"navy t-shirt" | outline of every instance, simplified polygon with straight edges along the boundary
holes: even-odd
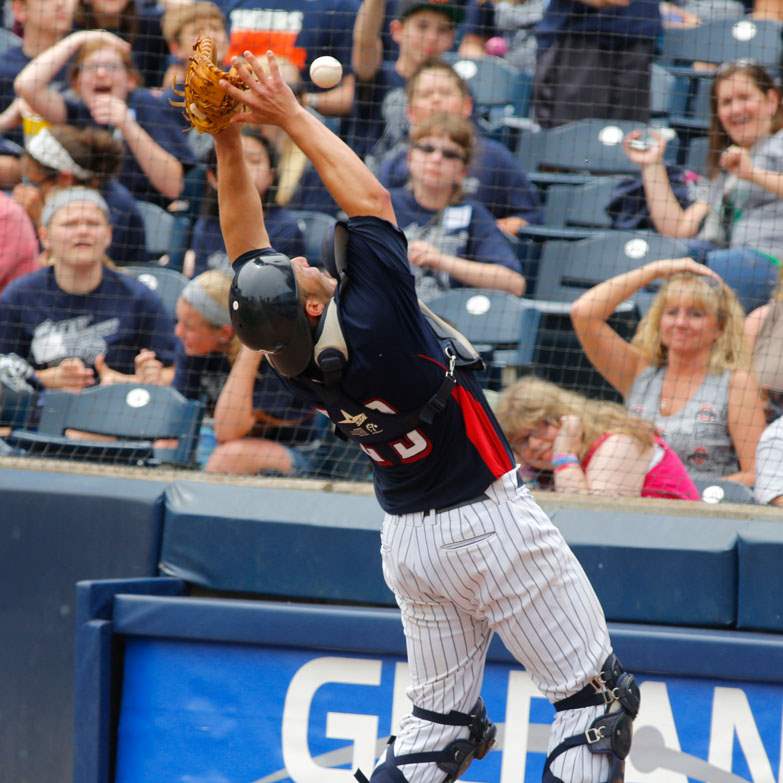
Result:
[[[408,243],[417,240],[429,242],[444,253],[477,262],[498,264],[521,273],[520,263],[510,243],[498,228],[492,215],[479,203],[466,200],[438,212],[424,208],[416,202],[412,191],[407,188],[399,188],[390,191],[398,224],[406,236]],[[460,287],[461,283],[445,273],[425,268],[413,268],[418,296],[426,302],[449,288]]]
[[[146,259],[146,243],[144,222],[135,200],[126,187],[114,179],[110,179],[101,191],[110,211],[110,222],[112,226],[112,242],[107,254],[113,261],[121,265],[143,263]]]
[[[104,267],[100,285],[88,294],[68,294],[56,284],[54,268],[48,267],[16,279],[0,294],[0,354],[17,353],[38,370],[58,365],[65,358],[80,358],[87,366],[93,366],[97,355],[103,353],[110,368],[128,374],[134,373],[134,358],[144,347],[153,350],[164,365],[173,365],[175,349],[174,326],[156,294],[131,276]]]
[[[193,230],[192,247],[195,253],[195,265],[194,276],[212,268],[229,268],[230,264],[221,232],[218,217],[202,217],[198,218]],[[289,210],[268,205],[264,210],[264,221],[271,244],[275,249],[291,258],[306,255],[304,238],[295,217]]]
[[[384,62],[370,81],[357,81],[355,87],[354,101],[351,114],[342,120],[340,135],[359,156],[364,158],[380,140],[384,132],[394,133],[399,138],[398,127],[401,121],[405,122],[404,108],[405,104],[405,79],[396,71],[394,62]]]
[[[558,35],[570,33],[580,33],[600,35],[602,44],[612,48],[623,48],[624,43],[631,40],[646,39],[652,41],[663,33],[658,0],[630,0],[629,5],[597,9],[576,0],[550,0],[543,17],[536,29],[539,52],[550,46]]]
[[[256,413],[257,424],[249,434],[291,444],[301,444],[312,440],[317,430],[310,424],[314,413],[313,406],[294,395],[284,382],[262,361],[257,375],[253,390],[253,408]],[[186,397],[203,402],[208,415],[213,415],[221,391],[230,373],[231,366],[225,353],[213,353],[202,356],[188,356],[179,343],[177,347],[173,386]],[[283,422],[296,422],[288,426],[277,426],[269,423],[270,418]]]
[[[512,216],[523,217],[528,223],[537,224],[544,222],[540,196],[537,189],[528,179],[519,162],[504,145],[494,140],[478,137],[475,155],[462,187],[464,194],[487,208],[496,219]],[[407,160],[408,144],[382,159],[378,172],[378,178],[384,186],[391,189],[406,185],[409,175]]]
[[[352,400],[390,412],[416,411],[440,388],[445,372],[441,347],[418,307],[414,282],[407,259],[406,241],[402,232],[386,221],[372,217],[355,217],[348,221],[347,271],[348,281],[339,294],[340,321],[350,356],[339,388]],[[494,480],[513,468],[514,460],[510,448],[472,373],[458,371],[458,382],[444,411],[429,425],[423,423],[400,440],[363,448],[373,462],[375,491],[381,507],[389,513],[398,514],[439,508],[479,496]],[[288,383],[321,404],[311,386],[295,379]]]
[[[288,57],[300,70],[304,79],[309,81],[309,65],[317,56],[332,55],[341,62],[346,73],[350,71],[353,27],[359,4],[358,0],[275,0],[266,5],[258,0],[216,0],[228,20],[230,35],[229,61],[233,55],[241,55],[246,48],[259,56],[271,48],[278,56]]]
[[[180,118],[180,110],[171,106],[160,97],[145,89],[135,89],[128,96],[128,107],[134,114],[136,122],[164,149],[172,155],[187,169],[196,162],[193,153],[187,142],[187,136],[182,131],[182,122]],[[159,193],[150,183],[130,149],[125,145],[125,153],[118,178],[136,199],[155,203],[164,207],[172,200]],[[79,127],[95,124],[87,106],[79,99],[65,97],[66,122]],[[115,133],[121,138],[115,128]]]

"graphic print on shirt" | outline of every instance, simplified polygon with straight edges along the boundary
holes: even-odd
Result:
[[[366,446],[359,442],[360,449],[378,465],[382,467],[390,467],[396,464],[409,464],[425,458],[429,455],[432,449],[432,443],[420,429],[412,429],[402,438],[390,442]],[[398,411],[380,399],[374,399],[365,403],[364,407],[387,414],[393,414]]]
[[[78,357],[90,364],[94,363],[96,357],[107,350],[106,337],[117,332],[120,325],[119,317],[91,324],[92,315],[82,315],[74,318],[57,321],[45,320],[34,329],[31,347],[31,353],[37,365],[53,365],[68,357]]]
[[[306,49],[296,46],[296,40],[303,26],[303,12],[299,10],[290,10],[275,8],[241,8],[232,10],[229,15],[231,34],[227,60],[239,56],[247,49],[259,55],[270,49],[280,57],[287,57],[299,70],[303,69],[306,63]]]

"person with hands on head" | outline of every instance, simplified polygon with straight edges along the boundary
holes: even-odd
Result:
[[[495,729],[479,696],[487,649],[496,631],[557,710],[546,769],[555,781],[620,781],[640,693],[613,653],[600,604],[574,554],[521,482],[510,447],[475,378],[477,353],[459,334],[422,311],[409,265],[406,238],[397,226],[391,198],[353,150],[301,106],[282,79],[272,52],[267,53],[268,74],[249,51],[237,67],[248,89],[243,91],[222,80],[220,85],[246,108],[231,119],[234,125],[215,134],[221,228],[235,270],[229,308],[238,336],[248,348],[265,352],[265,361],[295,392],[327,412],[335,426],[362,449],[372,462],[376,495],[386,514],[380,538],[384,575],[402,610],[410,670],[409,697],[415,705],[371,774],[372,783],[437,783],[451,769],[456,780],[474,758],[483,758],[494,742]],[[305,258],[287,259],[269,246],[261,201],[247,167],[236,122],[280,125],[307,156],[348,219],[336,224],[330,265],[340,281],[309,265]],[[589,729],[621,734],[627,741],[595,753],[586,740]],[[540,625],[536,612],[545,610],[550,621]]]
[[[764,410],[758,383],[749,366],[749,359],[743,337],[743,311],[731,289],[710,269],[688,258],[655,261],[601,283],[582,295],[571,307],[571,316],[577,335],[589,359],[603,377],[620,393],[631,413],[651,421],[687,467],[692,477],[723,478],[753,485],[756,446],[764,426]],[[666,280],[629,344],[606,323],[619,304],[658,279]]]
[[[191,165],[193,159],[175,109],[164,100],[139,86],[139,77],[131,61],[130,45],[119,37],[104,31],[92,30],[73,33],[30,62],[15,79],[16,92],[49,123],[82,126],[91,124],[112,128],[121,135],[127,148],[119,179],[137,199],[165,205],[179,196],[183,186],[183,165]],[[75,98],[62,94],[51,86],[52,77],[74,57],[71,80]]]
[[[565,493],[699,500],[700,494],[678,456],[657,433],[653,424],[633,415],[616,403],[590,399],[533,376],[527,376],[505,389],[501,395],[496,410],[498,418],[520,462],[529,468],[551,474],[555,491]]]
[[[640,166],[649,213],[656,230],[666,236],[691,240],[689,250],[692,256],[716,271],[735,292],[747,313],[768,301],[775,285],[783,241],[783,115],[779,90],[766,70],[759,65],[742,61],[723,65],[715,75],[711,90],[711,112],[707,166],[709,182],[684,210],[673,193],[664,162],[667,137],[653,129],[632,131],[624,140],[624,148],[630,160]]]
[[[111,242],[108,205],[97,191],[80,187],[56,191],[45,203],[41,221],[40,235],[49,265],[12,282],[0,295],[0,354],[15,354],[28,361],[35,370],[37,381],[45,387],[77,391],[97,383],[136,382],[169,383],[173,374],[174,344],[173,325],[157,295],[137,280],[113,269],[105,253]]]

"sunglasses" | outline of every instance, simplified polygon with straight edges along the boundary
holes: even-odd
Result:
[[[419,151],[426,155],[430,155],[439,151],[443,159],[453,161],[457,160],[465,162],[466,156],[464,152],[442,147],[427,143],[417,143],[413,145],[414,149]]]

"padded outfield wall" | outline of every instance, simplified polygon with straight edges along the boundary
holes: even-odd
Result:
[[[64,474],[62,462],[42,466],[6,461],[0,474],[0,555],[4,586],[2,664],[6,686],[0,691],[2,781],[69,781],[74,762],[79,783],[120,780],[285,781],[283,766],[290,766],[296,780],[348,781],[346,767],[367,755],[404,709],[404,668],[398,615],[381,577],[377,533],[382,515],[366,487],[258,480],[227,484],[172,473]],[[597,501],[541,495],[540,501],[569,540],[597,588],[611,622],[614,642],[629,666],[640,672],[656,716],[651,726],[676,755],[673,769],[645,778],[643,756],[633,780],[713,779],[721,768],[747,780],[780,779],[783,570],[780,566],[783,531],[780,512],[754,507],[712,507],[642,501],[608,506]],[[527,727],[499,748],[468,780],[507,783],[535,778],[541,762],[542,727],[552,718],[526,677],[497,644],[488,669],[486,695],[495,719]],[[662,757],[657,733],[638,745],[651,759]],[[188,758],[193,764],[181,769],[144,765]],[[89,588],[76,605],[75,583],[87,580],[100,584]],[[101,585],[105,579],[133,580],[132,588]],[[303,704],[307,712],[286,711],[286,704]],[[76,627],[81,652],[73,654]],[[73,753],[74,712],[78,743]]]

